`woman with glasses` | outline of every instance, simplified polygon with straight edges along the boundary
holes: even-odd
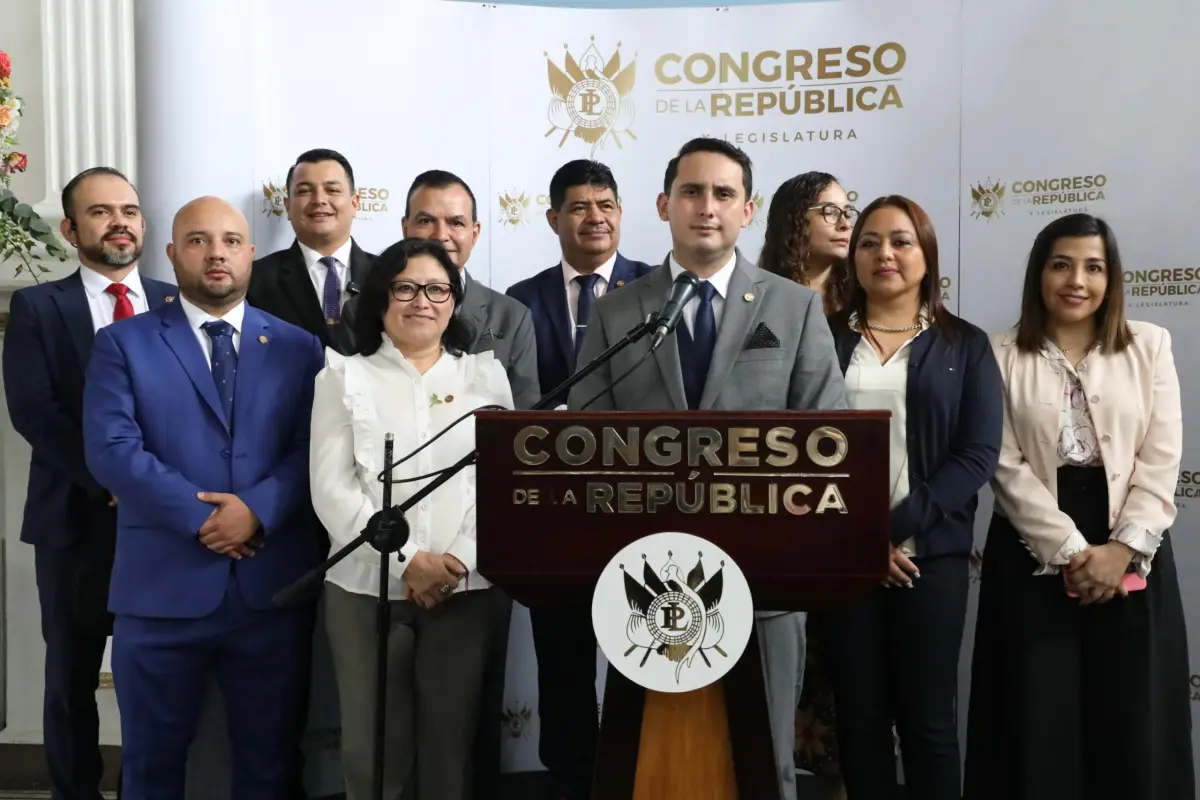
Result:
[[[917,800],[960,800],[960,764],[956,702],[959,658],[968,600],[969,566],[978,493],[991,478],[999,458],[1003,420],[1002,383],[987,334],[948,311],[941,303],[937,241],[931,221],[918,204],[902,196],[886,196],[873,201],[860,215],[851,238],[845,308],[830,320],[851,409],[890,411],[889,462],[890,535],[885,580],[869,594],[821,617],[820,627],[835,694],[840,766],[850,800],[890,800],[897,796],[893,724],[898,735],[907,797]]]
[[[832,174],[813,171],[796,176],[784,182],[775,193],[770,206],[764,244],[759,257],[760,268],[797,282],[822,294],[827,316],[840,309],[851,230],[858,213],[849,203],[846,191]],[[796,767],[824,778],[828,800],[844,798],[844,788],[838,769],[832,688],[821,654],[822,646],[817,625],[810,625],[803,671],[796,690],[800,698],[796,724]]]
[[[823,295],[826,313],[830,314],[840,310],[844,295],[844,265],[848,254],[851,231],[859,212],[849,203],[846,191],[831,174],[813,171],[793,177],[781,185],[772,198],[764,242],[759,259],[759,267],[797,282]]]
[[[407,239],[390,247],[378,257],[362,286],[353,330],[360,353],[346,358],[328,349],[326,366],[316,377],[310,446],[312,503],[336,550],[348,544],[382,513],[383,438],[393,434],[395,459],[433,442],[392,471],[393,481],[429,475],[456,462],[475,448],[473,417],[469,416],[435,441],[438,434],[471,410],[490,404],[512,409],[513,401],[505,371],[490,353],[464,355],[473,334],[454,312],[464,296],[458,270],[438,241]],[[384,797],[424,800],[457,800],[469,798],[473,743],[479,715],[487,654],[487,626],[505,597],[476,571],[475,468],[468,466],[405,514],[411,533],[398,558],[391,557],[387,580],[392,622],[388,637]],[[333,655],[342,719],[342,761],[349,800],[365,800],[371,796],[375,705],[379,552],[364,545],[329,570],[326,587],[326,622]],[[429,483],[431,479],[393,484],[392,504],[399,504]]]

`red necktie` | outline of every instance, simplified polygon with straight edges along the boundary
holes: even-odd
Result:
[[[128,289],[126,285],[118,283],[112,283],[104,290],[116,298],[115,306],[113,316],[113,323],[135,315],[131,301],[127,295]]]

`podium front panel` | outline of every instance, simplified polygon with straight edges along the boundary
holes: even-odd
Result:
[[[588,604],[597,577],[614,553],[633,540],[658,531],[681,531],[703,537],[725,550],[747,575],[759,610],[807,610],[857,594],[886,575],[890,535],[889,412],[487,412],[477,414],[478,558],[480,572],[526,606]]]

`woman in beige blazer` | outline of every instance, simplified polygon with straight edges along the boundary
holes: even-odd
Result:
[[[1084,213],[1055,219],[1035,240],[1026,272],[1020,321],[1014,330],[991,337],[1005,386],[1004,439],[994,480],[995,509],[984,552],[969,711],[965,798],[1017,800],[1103,798],[1182,800],[1194,797],[1190,710],[1184,688],[1189,674],[1185,624],[1169,529],[1175,518],[1174,495],[1182,451],[1181,399],[1168,331],[1158,326],[1125,320],[1121,264],[1114,235],[1103,221]]]

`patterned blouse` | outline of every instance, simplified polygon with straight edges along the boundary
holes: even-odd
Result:
[[[1088,359],[1092,357],[1092,350],[1074,367],[1060,349],[1052,342],[1046,341],[1040,354],[1066,376],[1063,395],[1057,443],[1059,465],[1086,467],[1103,466],[1103,460],[1098,438],[1080,373],[1086,371]],[[1128,523],[1112,534],[1111,538],[1129,546],[1137,552],[1132,562],[1143,577],[1149,573],[1151,560],[1158,547],[1158,538],[1149,531],[1133,523]],[[1090,546],[1085,537],[1078,531],[1074,531],[1050,563],[1037,571],[1036,575],[1058,574],[1061,566],[1067,565],[1072,557]]]

